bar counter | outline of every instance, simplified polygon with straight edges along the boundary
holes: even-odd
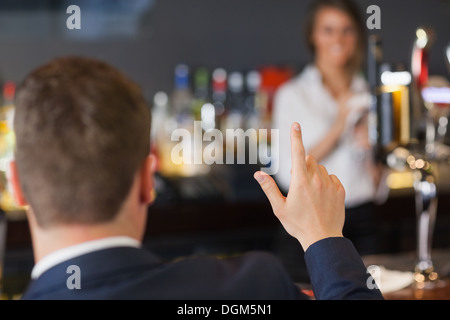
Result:
[[[450,248],[444,249],[434,249],[432,252],[432,257],[435,269],[439,275],[439,279],[434,288],[426,289],[418,288],[413,284],[401,289],[383,294],[386,300],[450,300]],[[416,255],[414,251],[413,251],[394,254],[383,254],[364,256],[363,259],[364,263],[368,266],[373,265],[379,265],[391,270],[411,272],[416,262]]]

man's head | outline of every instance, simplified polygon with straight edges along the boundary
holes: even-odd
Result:
[[[14,126],[17,141],[16,162],[21,188],[26,199],[32,209],[38,225],[43,229],[62,224],[92,224],[112,221],[119,211],[129,193],[136,174],[149,154],[150,148],[150,127],[151,119],[150,110],[138,86],[114,68],[102,62],[91,59],[78,57],[66,57],[53,60],[30,73],[20,86],[17,93]]]

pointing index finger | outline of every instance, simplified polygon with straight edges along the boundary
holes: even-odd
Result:
[[[291,149],[292,175],[295,176],[299,174],[303,174],[306,173],[306,158],[305,151],[302,139],[302,132],[299,123],[294,122],[291,127],[291,132],[290,136],[291,140]]]

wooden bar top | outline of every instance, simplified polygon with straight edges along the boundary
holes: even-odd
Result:
[[[434,249],[431,256],[435,269],[439,275],[439,279],[433,288],[425,289],[418,288],[413,284],[401,289],[383,294],[384,298],[388,300],[450,300],[450,248],[446,249]],[[416,261],[416,254],[412,250],[411,252],[391,254],[385,254],[365,256],[364,255],[363,260],[366,266],[377,265],[385,267],[386,269],[413,272]]]

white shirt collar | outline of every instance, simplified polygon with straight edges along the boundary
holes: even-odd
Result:
[[[35,264],[32,270],[31,277],[32,279],[36,279],[47,270],[56,265],[62,262],[78,256],[102,249],[125,246],[136,247],[140,247],[141,243],[135,239],[125,236],[114,236],[85,242],[57,250],[47,255]]]
[[[321,73],[315,64],[307,64],[304,69],[302,73],[298,76],[298,80],[303,79],[302,86],[306,84],[316,88],[323,88],[322,83],[322,75]],[[352,78],[351,87],[352,91],[356,92],[356,93],[368,91],[368,87],[366,82],[363,76],[359,73],[355,73]]]

